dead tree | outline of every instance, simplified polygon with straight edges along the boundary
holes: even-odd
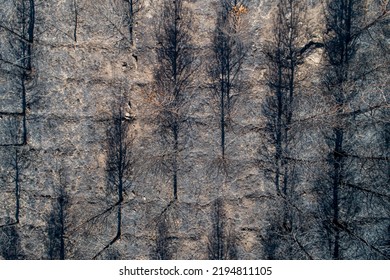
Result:
[[[53,199],[53,208],[50,214],[47,227],[49,243],[48,244],[48,258],[51,260],[64,260],[66,257],[66,246],[65,248],[66,231],[67,209],[69,201],[69,197],[66,190],[67,183],[65,175],[63,170],[59,170],[58,175],[58,186],[55,186],[54,189],[55,196]]]
[[[2,162],[6,168],[5,180],[11,182],[13,188],[14,201],[10,202],[14,204],[14,209],[13,218],[9,217],[6,218],[4,224],[0,224],[0,242],[4,244],[3,257],[7,259],[18,259],[22,257],[22,251],[20,247],[20,239],[18,231],[18,228],[20,224],[22,180],[24,172],[28,166],[30,161],[29,158],[29,154],[26,147],[12,146],[7,148],[7,150]],[[18,136],[18,123],[10,121],[9,128],[12,142],[16,143]]]
[[[115,224],[115,235],[107,241],[104,241],[105,245],[96,253],[93,255],[92,259],[97,259],[103,255],[108,257],[117,259],[120,258],[118,251],[113,246],[121,239],[123,231],[123,204],[130,202],[126,200],[126,196],[132,185],[133,171],[135,160],[133,156],[132,145],[133,142],[130,130],[130,126],[133,119],[124,113],[122,97],[119,102],[115,102],[113,110],[114,113],[107,129],[107,139],[106,146],[107,156],[106,161],[107,195],[108,205],[102,210],[80,224],[73,227],[68,233],[69,236],[76,234],[80,229],[93,230],[103,225],[107,227],[113,223]],[[113,215],[116,218],[112,219]]]
[[[361,109],[365,104],[360,102],[364,96],[362,89],[364,85],[363,81],[368,81],[368,77],[378,79],[373,75],[379,68],[368,66],[372,64],[360,60],[359,52],[364,48],[360,42],[366,32],[388,15],[386,7],[378,13],[378,17],[367,23],[364,6],[366,1],[356,0],[346,0],[338,1],[330,0],[325,2],[326,30],[324,37],[326,65],[323,81],[324,89],[323,94],[327,99],[326,105],[333,114],[329,128],[324,131],[327,152],[323,168],[324,172],[317,187],[321,209],[323,239],[328,241],[325,248],[329,248],[327,257],[334,259],[355,258],[359,256],[374,258],[390,258],[376,244],[376,233],[370,232],[374,229],[379,232],[388,226],[388,219],[382,217],[382,212],[386,207],[379,207],[383,199],[387,200],[387,195],[383,188],[379,189],[375,183],[363,180],[366,169],[373,161],[375,157],[366,157],[362,155],[372,142],[359,145],[358,135],[368,127],[362,124],[362,119],[371,117],[367,114],[375,115],[372,110]],[[374,219],[371,224],[366,221],[366,215]],[[371,200],[371,196],[380,200]],[[375,201],[375,207],[370,201]]]
[[[36,20],[35,11],[36,5],[34,0],[19,0],[2,4],[4,14],[1,15],[0,24],[0,29],[3,41],[0,47],[0,68],[1,72],[7,75],[7,81],[18,95],[14,103],[20,103],[20,109],[16,112],[0,112],[0,118],[4,117],[9,119],[8,133],[10,142],[0,144],[0,145],[7,148],[7,154],[2,163],[9,166],[8,173],[14,188],[14,201],[15,205],[13,218],[9,217],[6,223],[0,226],[1,230],[9,234],[8,246],[13,253],[15,259],[22,258],[20,247],[20,242],[19,231],[21,212],[21,200],[23,176],[24,172],[29,164],[31,154],[27,147],[28,141],[28,133],[27,124],[28,110],[31,100],[27,93],[29,88],[29,84],[33,78],[33,50],[35,26]]]
[[[78,5],[77,0],[73,0],[73,21],[74,25],[73,30],[73,38],[76,43],[77,41],[77,35],[79,20],[79,9]]]
[[[265,130],[267,142],[272,146],[271,150],[273,154],[269,157],[275,189],[278,194],[287,195],[289,187],[289,165],[288,158],[292,156],[289,153],[289,146],[293,138],[291,131],[291,126],[294,113],[294,102],[299,81],[296,76],[300,66],[303,62],[303,58],[300,54],[304,34],[298,24],[303,19],[305,11],[302,2],[289,0],[281,0],[278,5],[277,14],[275,18],[273,31],[274,39],[265,46],[265,50],[267,69],[266,81],[269,89],[269,93],[265,98],[262,112],[267,121]]]
[[[9,220],[10,222],[4,225],[0,225],[0,227],[18,225],[20,221],[20,209],[21,187],[22,177],[24,172],[30,164],[29,155],[28,151],[25,147],[15,146],[7,147],[6,155],[3,159],[3,164],[6,164],[8,170],[7,174],[10,179],[9,181],[13,184],[14,188],[15,207],[14,214],[14,218]],[[10,121],[8,129],[11,136],[11,142],[15,143],[19,137],[18,132],[19,128],[19,124],[15,121]]]
[[[134,29],[136,21],[136,17],[139,12],[141,11],[142,7],[142,0],[122,0],[126,2],[127,2],[127,7],[128,9],[127,14],[127,18],[129,34],[129,40],[131,45],[134,45]]]
[[[26,155],[17,148],[14,148],[13,152],[11,156],[11,161],[10,161],[12,168],[14,172],[13,180],[15,187],[15,219],[14,224],[18,224],[20,220],[20,200],[21,186],[20,186],[22,171],[25,167],[26,161],[27,163],[26,156]]]
[[[9,115],[13,117],[21,116],[23,125],[22,136],[22,141],[10,144],[13,145],[27,145],[27,109],[28,105],[27,96],[27,84],[30,79],[33,68],[32,63],[35,24],[35,0],[21,0],[19,1],[14,1],[13,6],[10,6],[9,14],[4,15],[4,20],[0,20],[0,29],[6,32],[8,39],[8,43],[5,45],[8,50],[3,49],[0,55],[0,66],[7,73],[11,74],[12,79],[15,79],[15,85],[17,86],[21,101],[21,112],[16,112],[12,113],[8,112],[0,112],[0,115]]]
[[[358,13],[362,8],[357,6],[359,1],[342,1],[328,1],[326,9],[327,15],[327,32],[332,32],[330,37],[325,44],[325,49],[331,70],[329,72],[325,84],[329,94],[333,97],[332,100],[338,109],[338,114],[342,113],[343,109],[346,105],[352,99],[355,92],[345,91],[343,86],[347,83],[351,73],[350,64],[355,55],[357,50],[356,39],[352,37],[353,29],[361,28],[362,18]],[[347,147],[345,146],[347,137],[346,127],[339,123],[335,123],[328,143],[332,150],[329,154],[330,175],[329,182],[331,185],[331,194],[328,209],[324,209],[330,216],[326,227],[327,231],[332,232],[332,236],[329,240],[331,248],[331,255],[333,259],[339,259],[343,257],[340,254],[340,245],[341,233],[339,225],[341,220],[340,213],[341,202],[347,198],[339,195],[342,187],[342,182],[348,181],[345,167],[347,164],[347,158],[343,156]]]
[[[166,215],[163,215],[159,220],[157,224],[156,230],[156,234],[155,243],[151,256],[152,259],[159,260],[168,260],[172,259],[173,249],[170,238],[169,234],[169,223],[166,217]]]
[[[126,118],[122,108],[122,104],[120,102],[119,107],[113,110],[119,110],[114,114],[111,126],[107,129],[107,171],[108,191],[109,195],[114,194],[116,198],[116,202],[107,209],[95,217],[103,216],[111,211],[116,210],[116,235],[109,241],[107,245],[94,256],[94,260],[98,257],[107,249],[120,239],[122,234],[122,219],[123,211],[122,207],[124,200],[124,196],[131,186],[132,182],[132,173],[134,161],[132,153],[132,141],[129,134],[130,120]]]
[[[20,237],[17,228],[14,226],[8,226],[4,227],[0,227],[0,255],[3,259],[8,260],[13,260],[24,259],[20,242]],[[9,224],[13,223],[10,221],[8,221],[8,225]]]
[[[223,202],[221,198],[219,198],[214,201],[213,205],[211,218],[212,226],[212,231],[208,238],[208,256],[210,260],[230,260],[237,259],[236,237],[234,233],[227,223],[226,211],[225,211]]]
[[[293,206],[299,204],[299,197],[297,189],[299,188],[298,175],[298,155],[302,158],[300,152],[295,150],[296,143],[303,140],[296,137],[298,128],[293,124],[297,108],[295,100],[299,97],[299,92],[302,87],[302,67],[306,56],[313,47],[323,47],[321,43],[308,42],[307,26],[300,24],[306,21],[306,5],[305,1],[279,0],[277,10],[273,23],[273,31],[274,37],[265,46],[264,51],[267,68],[266,81],[268,88],[268,92],[263,101],[262,115],[266,121],[264,130],[262,132],[264,141],[259,151],[259,163],[271,188],[269,191],[274,197],[269,208],[269,223],[265,239],[263,244],[267,258],[286,259],[297,258],[302,249],[307,258],[307,253],[297,239],[299,235],[300,227],[297,210]],[[273,207],[276,203],[279,207]]]
[[[246,32],[243,18],[248,11],[246,4],[247,1],[229,0],[219,0],[218,6],[216,26],[212,43],[212,55],[209,67],[209,74],[212,81],[211,87],[213,96],[215,100],[214,105],[214,109],[217,113],[219,119],[221,158],[223,162],[225,160],[226,140],[226,130],[231,121],[234,104],[243,87],[243,82],[240,76],[242,67],[246,54],[247,49],[245,43],[245,39],[243,36]]]
[[[156,126],[158,134],[161,138],[161,142],[164,153],[168,155],[164,159],[164,175],[171,177],[172,187],[173,201],[178,200],[178,191],[180,167],[179,166],[179,156],[184,139],[183,135],[188,126],[188,105],[195,68],[195,59],[191,35],[192,29],[191,21],[192,19],[190,11],[184,5],[184,1],[178,0],[176,1],[164,1],[157,32],[156,37],[158,43],[157,50],[157,65],[154,71],[154,82],[153,91],[147,95],[147,101],[152,109],[152,120]]]

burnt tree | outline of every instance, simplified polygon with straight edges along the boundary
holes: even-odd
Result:
[[[326,98],[327,102],[326,106],[330,112],[330,121],[328,129],[324,130],[324,138],[326,143],[324,165],[322,169],[322,176],[319,180],[316,190],[319,195],[319,202],[322,210],[319,214],[322,222],[322,239],[328,242],[324,245],[326,257],[334,259],[365,258],[390,258],[379,245],[378,237],[386,235],[389,220],[382,212],[388,208],[388,191],[384,185],[381,176],[388,176],[383,173],[379,176],[377,167],[388,164],[388,159],[382,151],[372,149],[372,145],[380,139],[372,125],[378,117],[376,110],[386,110],[382,101],[371,102],[378,97],[365,89],[365,84],[371,80],[380,81],[378,74],[380,67],[371,61],[364,61],[363,51],[368,55],[372,49],[366,48],[361,42],[363,38],[370,45],[374,36],[364,37],[368,33],[388,15],[386,4],[370,21],[365,8],[366,2],[359,0],[344,0],[338,1],[330,0],[325,2],[326,30],[324,38],[326,65],[323,80],[324,89],[323,94]],[[369,178],[373,173],[378,175],[374,180]],[[371,151],[371,155],[367,155],[367,151]],[[367,94],[372,96],[367,99]]]
[[[131,120],[125,117],[125,115],[120,102],[119,107],[113,110],[118,110],[114,115],[110,126],[107,131],[107,176],[108,194],[116,196],[116,202],[104,211],[96,216],[94,218],[103,217],[112,211],[116,211],[116,235],[94,256],[94,260],[98,257],[107,249],[120,239],[122,234],[122,221],[124,196],[130,188],[132,184],[132,174],[134,162],[134,158],[132,154],[132,140],[129,134],[129,131]]]
[[[127,4],[127,22],[129,33],[129,40],[131,45],[134,45],[134,29],[136,21],[135,21],[137,14],[141,11],[142,7],[142,0],[122,0],[125,1]]]
[[[4,244],[3,257],[10,259],[19,259],[22,255],[20,245],[20,239],[18,231],[18,227],[20,226],[21,208],[21,195],[23,178],[24,172],[30,163],[29,154],[25,147],[13,146],[15,147],[7,147],[6,155],[3,159],[2,163],[7,165],[7,169],[5,173],[5,182],[9,182],[13,188],[13,194],[14,200],[10,204],[10,205],[14,204],[13,209],[13,217],[7,217],[2,225],[0,225],[0,242]],[[11,132],[10,133],[17,137],[15,132],[17,129],[11,125],[10,128]]]
[[[9,220],[11,222],[6,224],[5,225],[6,226],[18,225],[20,221],[20,212],[21,186],[23,174],[29,165],[30,161],[29,158],[30,154],[26,147],[14,146],[10,147],[7,147],[7,151],[5,151],[5,156],[3,159],[3,163],[7,165],[7,172],[6,176],[8,181],[13,185],[13,191],[15,200],[14,213],[14,218]],[[20,129],[19,124],[15,121],[9,121],[8,125],[9,133],[11,137],[12,142],[16,142],[19,137],[18,132]],[[0,227],[5,226],[0,224]]]
[[[66,190],[67,183],[65,175],[62,169],[58,171],[58,186],[54,186],[54,191],[55,197],[53,197],[52,210],[49,216],[47,229],[49,241],[47,251],[49,260],[64,260],[66,257],[66,248],[65,244],[66,236],[66,231],[67,209],[69,201],[69,197]]]
[[[0,116],[5,115],[17,118],[22,117],[22,139],[15,143],[9,145],[27,145],[27,117],[28,101],[27,97],[28,83],[31,79],[32,71],[33,70],[32,63],[35,25],[35,9],[36,5],[34,0],[21,0],[19,1],[14,1],[12,5],[8,5],[9,11],[0,22],[0,29],[5,30],[8,42],[2,46],[0,57],[0,65],[2,70],[6,73],[10,74],[11,78],[14,82],[20,97],[21,107],[21,112],[0,112]]]
[[[77,34],[79,22],[79,7],[77,1],[78,0],[73,0],[72,4],[73,12],[73,38],[74,42],[77,42]]]
[[[157,65],[154,71],[154,82],[153,91],[148,94],[148,102],[152,108],[152,121],[156,125],[158,134],[160,137],[165,156],[163,160],[164,171],[165,175],[170,177],[172,182],[172,201],[178,200],[178,190],[180,171],[179,160],[180,152],[184,143],[184,133],[188,126],[189,115],[187,115],[195,69],[195,59],[193,45],[191,36],[192,28],[191,21],[192,19],[190,11],[184,6],[184,1],[179,0],[177,1],[164,1],[161,15],[158,24],[156,37],[158,45],[156,50],[157,54]]]
[[[273,198],[270,202],[269,211],[269,223],[263,242],[265,257],[272,259],[312,258],[303,245],[301,218],[297,217],[303,213],[298,211],[300,202],[299,170],[301,169],[298,163],[302,162],[304,158],[301,152],[297,150],[297,141],[303,141],[296,136],[299,128],[294,125],[297,113],[296,100],[302,90],[302,70],[305,58],[313,48],[322,47],[323,44],[310,41],[307,28],[301,24],[306,21],[306,5],[305,1],[279,0],[273,23],[273,39],[266,43],[264,49],[265,61],[267,66],[266,81],[268,92],[263,101],[262,114],[266,122],[262,134],[263,143],[259,151],[259,167],[264,171],[267,182],[271,185],[269,190]]]
[[[233,108],[234,104],[243,88],[243,83],[240,76],[242,67],[246,54],[247,48],[246,48],[244,35],[246,31],[243,18],[248,11],[246,1],[230,0],[220,0],[218,3],[217,18],[212,44],[212,54],[209,67],[209,75],[212,81],[211,86],[214,99],[213,108],[217,113],[219,119],[221,159],[225,162],[226,146],[226,129],[231,123]]]
[[[211,219],[212,225],[212,230],[208,238],[208,256],[210,260],[230,260],[237,259],[236,237],[233,231],[228,224],[225,210],[223,201],[220,197],[213,202]]]
[[[172,259],[173,252],[175,248],[174,248],[170,239],[170,229],[169,222],[167,216],[168,215],[163,215],[159,220],[156,226],[156,232],[155,243],[151,256],[152,259],[159,260],[168,260]]]
[[[3,259],[8,260],[13,260],[24,259],[25,257],[22,252],[22,250],[20,242],[20,237],[18,231],[15,226],[3,226],[5,227],[0,227],[0,255]],[[10,220],[8,223],[11,224]]]

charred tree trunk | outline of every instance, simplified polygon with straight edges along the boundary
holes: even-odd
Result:
[[[114,114],[112,124],[107,131],[107,139],[108,137],[107,148],[108,152],[107,159],[107,167],[108,189],[108,194],[115,194],[116,198],[116,202],[106,210],[98,216],[103,216],[112,210],[116,209],[116,234],[108,243],[108,244],[95,255],[94,259],[100,256],[104,251],[117,242],[121,238],[123,230],[122,228],[123,204],[125,191],[131,187],[132,183],[132,172],[134,163],[134,159],[132,153],[132,142],[129,131],[131,120],[125,118],[122,107],[122,101],[115,105],[119,107],[119,109],[115,108],[119,112]]]
[[[77,0],[73,0],[73,9],[74,15],[73,22],[74,20],[73,37],[74,41],[77,42],[77,33],[79,21],[79,12]]]
[[[213,54],[211,64],[209,67],[209,74],[213,82],[212,85],[213,94],[216,100],[216,105],[218,113],[220,136],[220,148],[222,161],[225,161],[226,149],[226,129],[230,122],[232,115],[233,105],[239,94],[242,87],[240,77],[241,67],[244,61],[246,53],[245,38],[244,39],[245,28],[242,24],[242,19],[248,11],[245,1],[233,1],[220,0],[217,13],[217,22],[214,34],[213,43]]]
[[[218,198],[213,204],[211,219],[212,223],[212,231],[208,239],[208,254],[210,260],[231,260],[237,258],[236,237],[232,230],[227,223],[226,211],[225,211],[222,199]]]
[[[160,136],[161,136],[163,148],[169,150],[169,157],[164,164],[167,168],[167,175],[171,177],[172,187],[172,193],[174,201],[178,199],[178,193],[180,169],[179,163],[180,147],[184,144],[181,136],[188,127],[188,116],[187,111],[195,67],[195,59],[193,49],[191,34],[192,30],[191,19],[191,15],[188,9],[183,6],[183,0],[176,1],[165,1],[163,4],[163,11],[159,23],[160,28],[157,34],[157,38],[159,45],[157,49],[157,59],[158,65],[155,70],[155,76],[154,93],[149,96],[149,100],[153,102],[154,119]]]
[[[53,209],[50,215],[48,223],[48,236],[49,240],[48,251],[48,258],[52,260],[64,260],[66,257],[65,239],[66,223],[66,210],[68,202],[68,196],[65,189],[66,186],[64,181],[63,174],[59,173],[60,187],[56,190],[57,196],[53,205]]]
[[[293,124],[294,118],[297,113],[294,102],[297,89],[302,81],[296,77],[301,68],[307,53],[304,49],[310,48],[306,42],[308,35],[304,27],[299,24],[305,21],[306,7],[304,1],[280,0],[278,4],[277,14],[275,15],[273,29],[274,39],[266,45],[265,50],[266,63],[268,68],[266,77],[269,93],[264,100],[262,114],[266,120],[263,148],[259,151],[261,167],[264,168],[266,177],[270,183],[271,188],[270,193],[275,193],[272,204],[276,203],[279,207],[270,206],[270,224],[266,234],[264,247],[264,251],[268,258],[291,258],[309,255],[299,239],[303,226],[299,222],[297,210],[297,205],[300,203],[296,188],[299,186],[296,173],[299,152],[292,148],[296,142],[295,135],[297,131]],[[276,236],[281,236],[275,240],[271,240]]]
[[[136,21],[136,17],[139,12],[141,11],[142,7],[142,1],[144,0],[123,0],[128,3],[127,4],[127,20],[129,35],[129,41],[131,45],[134,45],[134,29]]]
[[[364,8],[365,1],[359,0],[328,0],[325,5],[326,27],[324,46],[326,61],[324,80],[324,95],[327,99],[328,110],[333,113],[329,127],[325,136],[328,152],[326,164],[328,172],[321,180],[328,184],[321,184],[321,188],[327,189],[328,195],[321,190],[322,200],[320,204],[323,210],[320,214],[325,224],[323,229],[329,237],[329,257],[333,259],[349,259],[358,254],[375,258],[389,257],[379,248],[375,245],[373,236],[371,232],[374,228],[378,231],[384,232],[387,225],[379,220],[370,224],[365,221],[364,216],[381,216],[382,207],[389,204],[382,200],[382,190],[377,192],[381,184],[371,181],[365,181],[365,172],[373,172],[378,175],[377,182],[381,179],[375,168],[366,168],[379,164],[372,158],[363,158],[353,154],[365,154],[365,150],[370,151],[370,144],[378,141],[378,136],[369,135],[370,143],[365,139],[359,139],[359,134],[366,130],[372,132],[372,127],[364,122],[361,115],[375,123],[374,117],[375,113],[368,109],[371,115],[360,109],[352,113],[348,113],[354,106],[367,107],[365,93],[360,81],[379,78],[375,75],[382,68],[375,65],[375,61],[368,62],[363,65],[360,61],[361,57],[360,52],[366,47],[359,42],[370,28],[376,24],[380,25],[381,17],[388,12],[379,13],[378,17],[368,24]],[[372,195],[372,191],[376,192],[375,197],[367,198]],[[371,34],[368,43],[373,39]],[[381,151],[373,150],[373,154]],[[377,100],[373,95],[372,100]],[[374,198],[375,203],[371,202]]]

